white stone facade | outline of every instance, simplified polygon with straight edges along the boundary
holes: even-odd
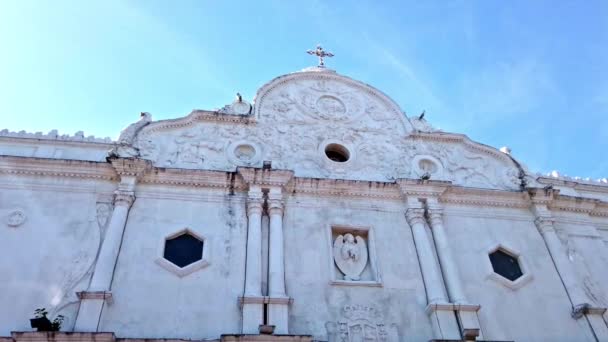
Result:
[[[93,137],[0,132],[0,248],[4,256],[0,261],[0,334],[8,340],[45,340],[47,336],[12,333],[32,330],[29,321],[37,307],[46,307],[50,316],[65,315],[62,331],[83,333],[77,340],[160,338],[205,340],[270,341],[272,337],[243,337],[238,334],[257,334],[260,325],[274,325],[276,341],[402,341],[459,340],[474,336],[479,340],[520,341],[608,341],[608,247],[608,183],[535,175],[506,153],[456,134],[436,130],[423,119],[407,118],[397,104],[375,88],[323,68],[312,68],[273,79],[259,90],[252,105],[240,99],[218,111],[196,110],[181,119],[154,121],[148,113],[124,130],[117,142]],[[201,249],[196,260],[181,267],[167,259],[169,243],[186,233]],[[496,273],[494,253],[516,264],[520,273],[511,278]]]

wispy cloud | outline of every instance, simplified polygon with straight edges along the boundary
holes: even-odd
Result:
[[[547,98],[556,98],[558,91],[556,84],[547,66],[532,57],[510,62],[501,62],[480,68],[477,72],[473,71],[465,75],[457,92],[461,102],[459,106],[462,110],[459,119],[461,125],[474,125],[479,127],[483,125],[490,125],[499,120],[527,113],[539,108],[545,104]]]

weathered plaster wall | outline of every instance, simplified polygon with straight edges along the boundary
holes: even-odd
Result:
[[[570,315],[571,304],[543,240],[534,223],[534,217],[528,209],[512,208],[508,209],[494,208],[449,206],[446,210],[445,223],[454,255],[457,260],[469,301],[480,304],[482,308],[478,313],[485,339],[492,340],[537,341],[594,341],[585,319],[573,320]],[[524,276],[528,274],[532,277],[520,285],[506,286],[490,277],[492,270],[488,254],[497,244],[518,252],[523,257],[525,269]]]
[[[243,197],[224,190],[181,188],[174,188],[151,185],[142,185],[137,188],[136,199],[130,211],[114,276],[112,287],[115,303],[104,307],[100,324],[101,331],[114,331],[118,336],[158,338],[164,337],[187,338],[216,338],[225,333],[240,331],[240,310],[237,299],[243,294],[246,232],[246,217]],[[176,233],[186,227],[206,238],[204,248],[208,249],[209,265],[191,274],[181,277],[165,269],[154,261],[162,255],[162,243],[166,236]]]
[[[114,146],[110,143],[80,142],[31,139],[30,138],[20,139],[12,137],[4,137],[0,136],[0,155],[8,155],[26,157],[81,160],[96,161],[105,161],[108,151]]]
[[[10,331],[22,330],[30,330],[29,321],[35,309],[45,306],[53,317],[59,313],[67,317],[63,327],[69,329],[73,326],[78,303],[75,292],[87,288],[91,269],[95,260],[102,232],[97,219],[96,204],[101,194],[111,193],[115,186],[112,182],[104,181],[41,177],[16,176],[0,174],[0,250],[3,256],[0,260],[0,304],[0,335],[9,335]],[[25,220],[16,226],[8,225],[9,216],[17,210],[21,211]]]
[[[391,340],[426,341],[431,334],[431,324],[425,312],[426,297],[411,231],[404,217],[404,205],[398,201],[382,200],[313,197],[305,195],[294,195],[288,200],[284,220],[285,224],[286,276],[288,294],[295,299],[290,312],[290,331],[294,333],[309,333],[321,340],[338,341],[338,323],[349,321],[345,314],[345,306],[360,306],[376,312],[364,315],[372,322],[383,324]],[[377,286],[355,286],[331,284],[333,268],[333,259],[329,248],[333,243],[329,232],[332,225],[344,227],[366,227],[373,230],[374,242],[368,244],[368,249],[375,249],[381,284]]]

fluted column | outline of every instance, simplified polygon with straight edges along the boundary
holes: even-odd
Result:
[[[110,290],[112,280],[120,248],[129,211],[135,199],[133,191],[117,190],[115,196],[114,207],[106,233],[97,260],[89,289],[78,294],[81,301],[77,318],[75,324],[74,331],[85,332],[94,332],[98,330],[98,324],[104,303],[112,301],[112,296]]]
[[[428,303],[431,304],[448,302],[443,289],[440,271],[433,254],[432,244],[424,225],[424,208],[409,208],[406,213],[407,221],[411,227],[418,254],[419,260],[427,294]]]
[[[261,229],[262,207],[263,201],[261,189],[255,188],[249,191],[249,195],[247,201],[247,216],[248,220],[247,247],[246,269],[245,296],[262,296],[261,288],[262,280],[262,240]]]
[[[451,303],[458,304],[463,304],[467,303],[466,297],[462,288],[462,284],[456,263],[453,257],[443,223],[443,210],[438,208],[429,208],[428,215],[435,242],[435,247],[440,263],[441,270],[443,271],[444,278]]]
[[[288,311],[289,299],[286,294],[285,281],[284,235],[283,234],[283,211],[284,211],[281,188],[270,188],[268,195],[269,235],[269,286],[268,291],[269,295],[268,314],[268,324],[275,326],[275,333],[280,334],[288,334]]]

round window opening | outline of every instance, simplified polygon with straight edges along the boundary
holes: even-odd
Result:
[[[341,145],[337,144],[328,144],[325,148],[325,153],[327,157],[331,160],[335,162],[345,162],[349,160],[350,156],[349,150],[345,147]]]

